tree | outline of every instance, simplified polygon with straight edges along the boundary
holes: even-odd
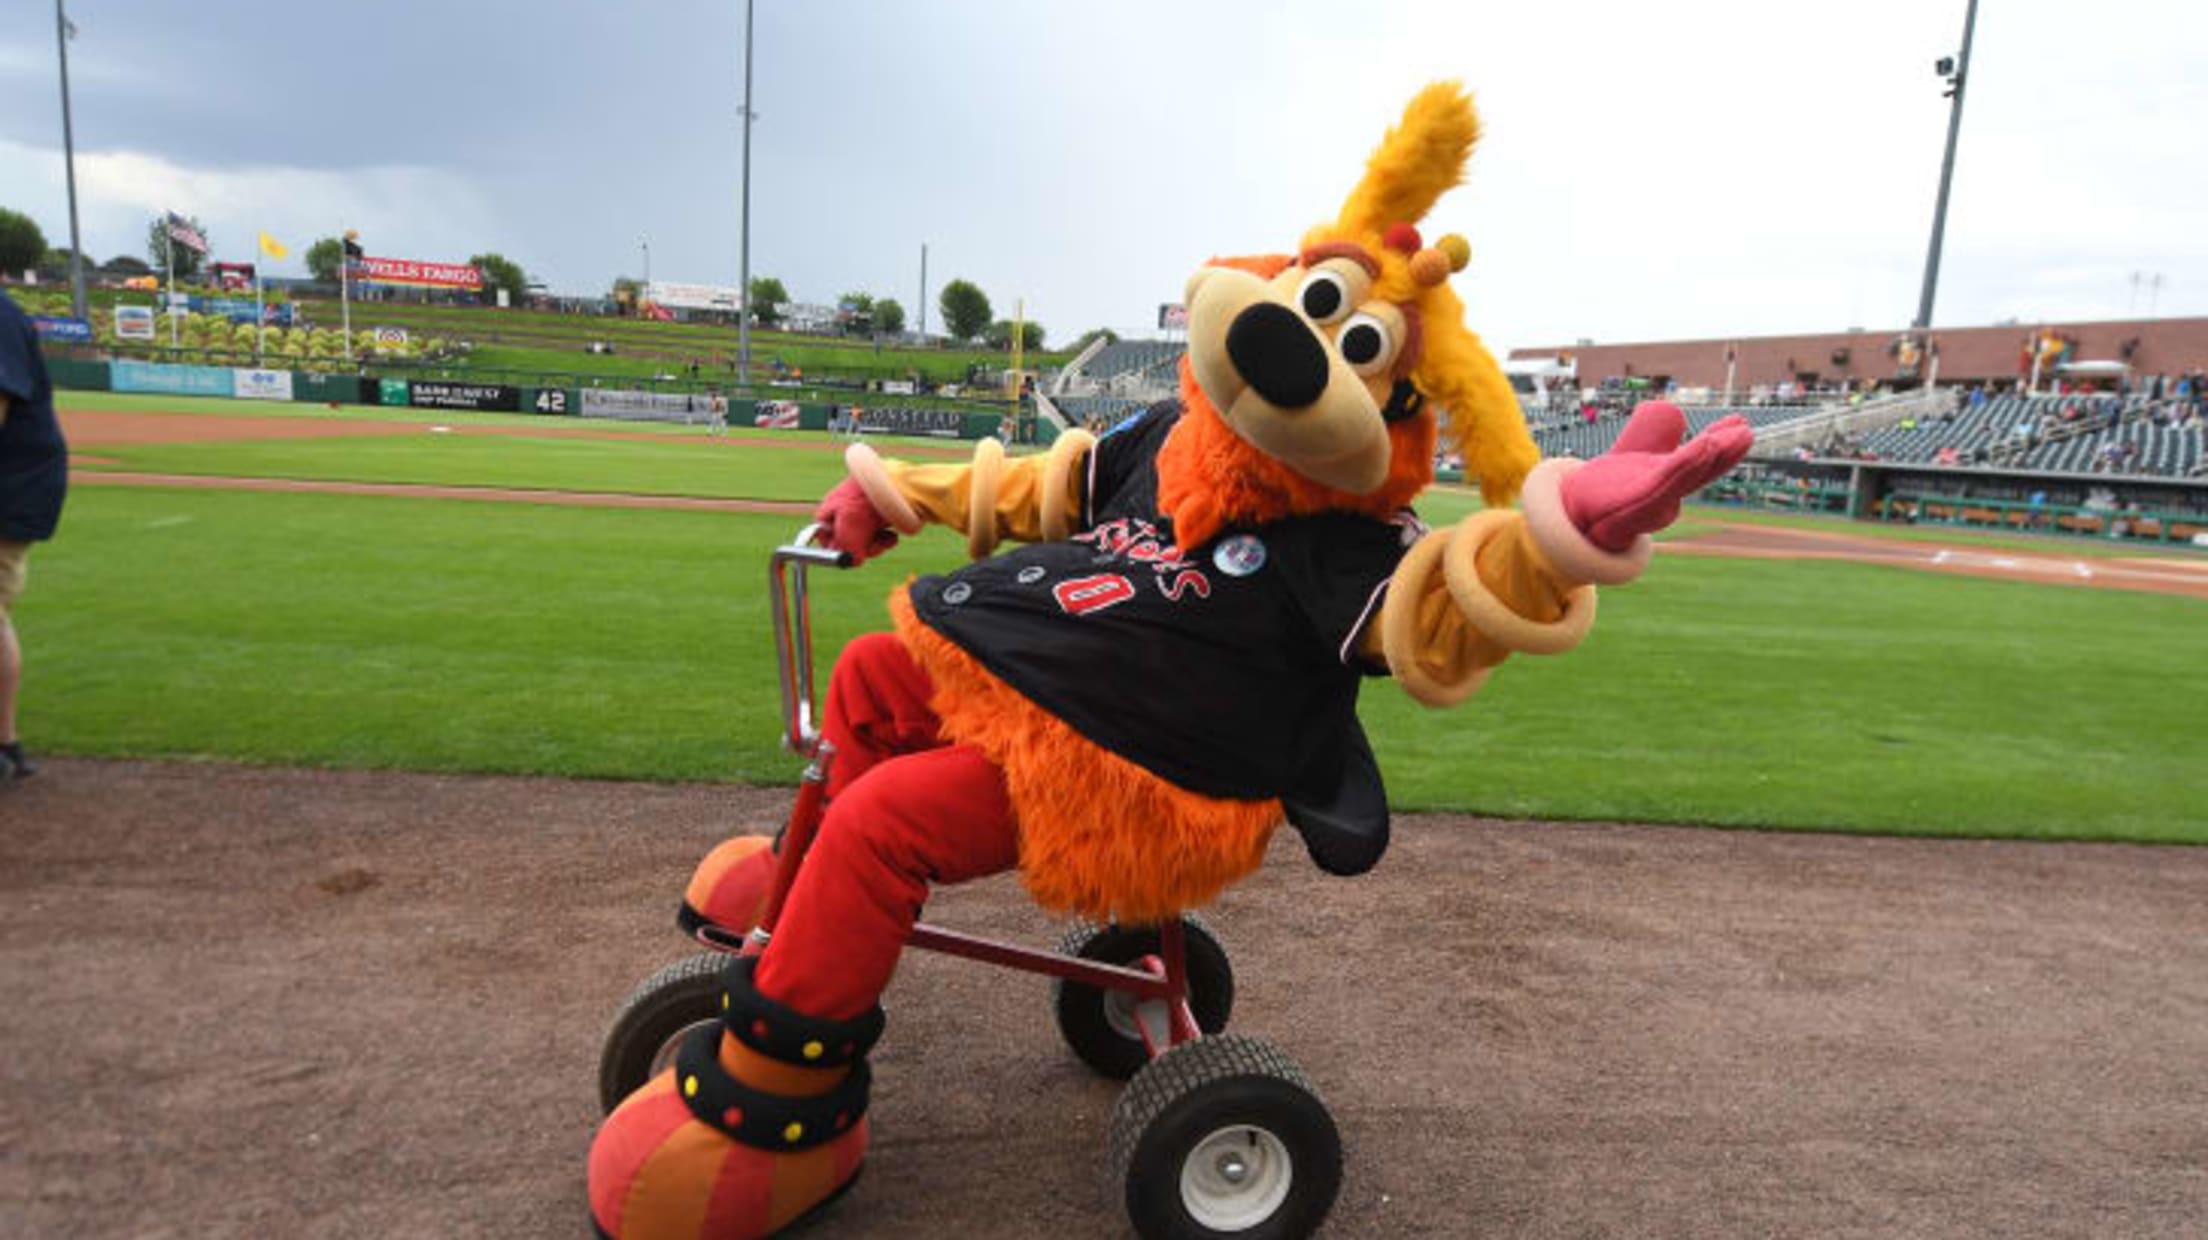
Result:
[[[893,299],[885,298],[874,303],[873,308],[874,324],[876,329],[883,333],[894,335],[903,332],[905,324],[905,311],[899,302]]]
[[[522,267],[517,263],[493,251],[472,256],[467,260],[483,274],[482,300],[495,304],[497,291],[503,289],[508,293],[511,304],[520,306],[526,298],[528,278]]]
[[[130,277],[152,274],[152,270],[143,260],[128,254],[114,256],[100,269],[109,274]]]
[[[0,272],[17,276],[36,267],[45,255],[47,243],[38,225],[29,216],[0,207]]]
[[[1010,351],[1013,338],[1013,323],[1000,320],[990,325],[984,337],[984,343],[994,349]],[[1029,321],[1021,324],[1022,349],[1026,352],[1037,352],[1041,351],[1045,329],[1037,322]]]
[[[202,253],[182,244],[176,243],[170,238],[165,216],[155,216],[149,223],[147,246],[148,259],[152,270],[172,271],[179,282],[184,282],[200,273],[205,257]],[[195,216],[187,218],[193,230],[212,248],[210,235],[204,223]]]
[[[38,265],[38,274],[41,282],[63,282],[68,280],[72,253],[68,247],[50,248]],[[88,258],[86,268],[88,274],[94,265]]]
[[[343,258],[343,241],[338,237],[331,236],[318,239],[306,251],[305,262],[311,276],[316,280],[326,283],[337,283]]]
[[[939,309],[946,329],[956,340],[969,341],[982,333],[990,324],[992,311],[989,300],[980,288],[966,280],[958,279],[946,284],[939,295]]]
[[[867,335],[873,331],[873,296],[863,291],[850,291],[842,294],[838,300],[839,319],[846,334],[857,335]]]
[[[1119,342],[1121,338],[1114,330],[1100,327],[1092,329],[1080,336],[1068,347],[1068,351],[1077,355],[1098,339],[1102,339],[1107,345]]]
[[[755,322],[763,326],[774,326],[781,321],[781,307],[789,302],[790,298],[781,281],[773,277],[752,277],[749,287],[749,301],[751,314]]]

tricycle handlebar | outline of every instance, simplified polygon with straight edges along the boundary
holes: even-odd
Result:
[[[776,548],[770,559],[769,584],[776,644],[783,725],[782,745],[810,760],[817,755],[821,737],[814,719],[814,682],[807,570],[813,565],[848,569],[854,563],[848,553],[818,545],[823,531],[819,523],[804,526],[792,543]]]

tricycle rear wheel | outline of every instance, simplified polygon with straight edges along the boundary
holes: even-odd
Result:
[[[1054,986],[1054,1005],[1060,1031],[1070,1049],[1100,1075],[1119,1080],[1131,1079],[1151,1058],[1135,1020],[1135,1003],[1131,994],[1060,979]],[[1182,917],[1189,1006],[1199,1028],[1207,1035],[1226,1029],[1235,997],[1231,959],[1206,922],[1192,914]],[[1062,954],[1119,966],[1134,966],[1146,956],[1160,954],[1160,937],[1157,927],[1080,924],[1068,931],[1056,948]]]

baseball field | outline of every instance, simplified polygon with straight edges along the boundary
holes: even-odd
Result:
[[[2183,1234],[2208,1213],[2208,1088],[2190,1068],[2208,1055],[2208,851],[2200,751],[2208,730],[2208,555],[2047,538],[1950,537],[1691,506],[1642,582],[1604,593],[1593,637],[1567,658],[1514,660],[1463,710],[1429,713],[1377,680],[1362,709],[1399,810],[1397,854],[1362,880],[1323,880],[1288,843],[1218,910],[1243,993],[1235,1027],[1279,1042],[1325,1090],[1352,1148],[1334,1235]],[[0,947],[19,992],[0,1017],[10,1079],[0,1110],[0,1233],[19,1234],[579,1235],[597,1036],[630,982],[685,951],[667,923],[688,864],[722,835],[775,821],[797,768],[779,749],[764,564],[841,472],[837,443],[822,435],[63,393],[76,473],[60,537],[38,549],[17,618],[28,660],[22,731],[49,769],[0,795]],[[1112,1089],[1082,1076],[1049,1029],[1046,992],[931,958],[900,975],[878,1075],[879,1137],[867,1179],[818,1234],[1118,1235],[1116,1205],[1097,1183]],[[866,568],[815,579],[821,648],[882,624],[890,584],[958,561],[957,540],[933,531]],[[1052,927],[1006,883],[943,897],[952,917],[1046,942]],[[887,454],[962,459],[961,444],[885,441]],[[1435,493],[1421,513],[1437,525],[1472,509],[1468,495]]]

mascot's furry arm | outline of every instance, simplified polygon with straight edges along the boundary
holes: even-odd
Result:
[[[972,558],[983,559],[1006,536],[1020,541],[1057,540],[1073,532],[1080,509],[1080,472],[1095,438],[1084,430],[1061,433],[1047,454],[1008,461],[997,439],[980,440],[968,465],[918,465],[880,458],[868,445],[855,444],[845,452],[850,479],[824,500],[818,517],[829,526],[830,541],[863,559],[894,544],[897,535],[915,533],[930,522],[965,531]]]

